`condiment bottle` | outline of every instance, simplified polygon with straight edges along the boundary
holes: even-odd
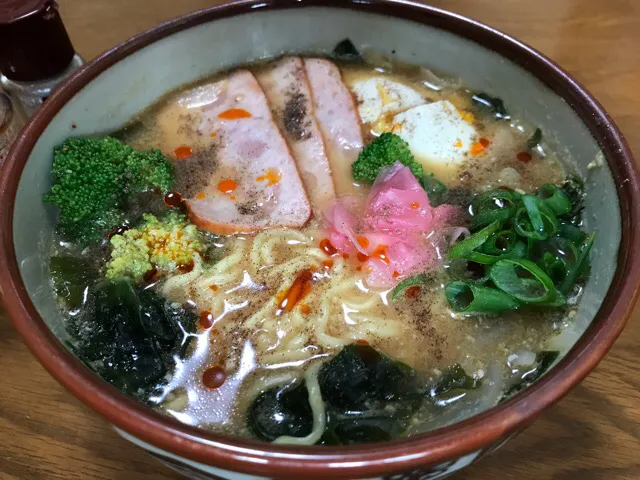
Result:
[[[1,167],[14,140],[17,136],[23,124],[22,120],[17,114],[14,109],[10,97],[5,93],[0,90],[0,167]]]
[[[58,85],[67,78],[84,63],[82,58],[75,52],[58,11],[58,4],[53,0],[0,0],[0,83],[4,89],[19,105],[27,117],[34,113]]]

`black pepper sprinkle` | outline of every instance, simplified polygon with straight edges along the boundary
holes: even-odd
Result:
[[[308,138],[310,134],[308,130],[310,123],[307,118],[307,99],[300,91],[295,91],[289,94],[282,116],[285,129],[291,136],[295,140],[302,140]]]

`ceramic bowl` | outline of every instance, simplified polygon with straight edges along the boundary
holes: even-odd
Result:
[[[640,221],[638,173],[623,137],[601,106],[569,75],[535,50],[504,34],[479,23],[442,10],[399,0],[261,0],[243,1],[200,11],[158,26],[105,53],[79,71],[47,100],[19,137],[0,172],[0,290],[9,316],[33,353],[62,384],[85,403],[108,419],[123,436],[194,478],[344,478],[433,479],[443,477],[481,457],[530,424],[539,413],[564,395],[596,366],[622,330],[636,296],[640,271],[639,229]],[[326,52],[347,36],[360,48],[372,48],[396,58],[463,78],[470,87],[500,96],[516,115],[543,129],[547,139],[587,181],[588,194],[585,215],[588,229],[597,231],[591,276],[578,312],[575,330],[567,333],[573,347],[540,382],[497,407],[466,421],[426,434],[382,444],[347,447],[288,447],[210,433],[177,422],[129,399],[89,371],[63,346],[64,332],[47,276],[49,247],[56,213],[40,201],[49,186],[52,148],[70,135],[104,134],[117,129],[168,91],[232,65],[286,53]]]

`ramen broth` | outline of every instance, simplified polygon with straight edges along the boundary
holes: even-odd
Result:
[[[497,188],[522,194],[532,192],[545,184],[561,185],[567,175],[555,152],[541,138],[531,144],[536,128],[508,115],[499,99],[471,91],[460,80],[438,75],[421,67],[386,62],[382,65],[334,60],[360,116],[361,139],[365,146],[387,131],[403,137],[413,146],[453,135],[445,127],[429,130],[427,140],[419,138],[423,119],[454,111],[456,118],[445,120],[462,132],[453,147],[425,145],[424,150],[443,151],[457,160],[449,161],[414,152],[415,161],[448,188],[441,202],[459,209],[468,218],[419,238],[434,251],[421,281],[398,293],[396,286],[416,273],[395,270],[382,281],[372,281],[372,265],[388,268],[388,247],[373,235],[356,237],[357,245],[340,248],[325,211],[316,205],[304,225],[209,234],[208,256],[195,255],[192,262],[179,272],[157,276],[145,285],[176,306],[186,306],[198,314],[195,330],[184,338],[185,350],[166,379],[145,399],[159,411],[190,425],[233,434],[257,436],[248,416],[256,415],[255,399],[271,389],[299,387],[304,379],[310,404],[305,414],[315,419],[300,434],[276,439],[284,443],[318,443],[321,436],[310,433],[326,425],[316,418],[322,401],[313,387],[329,380],[320,368],[350,345],[361,354],[367,346],[413,369],[412,378],[427,385],[452,372],[454,364],[465,372],[465,379],[441,398],[437,386],[429,390],[437,401],[415,404],[400,430],[391,436],[405,436],[455,422],[495,405],[535,366],[538,354],[552,349],[554,339],[571,325],[580,289],[572,292],[567,306],[556,308],[523,308],[494,315],[472,315],[452,310],[444,291],[458,265],[447,260],[447,250],[468,226],[469,205],[475,196]],[[274,209],[284,193],[264,193],[270,188],[288,190],[287,177],[270,168],[254,181],[250,190],[242,190],[242,172],[223,162],[224,149],[220,145],[232,132],[204,128],[203,111],[218,102],[221,92],[207,87],[230,76],[228,71],[168,94],[117,135],[136,149],[157,148],[176,165],[177,190],[183,198],[206,199],[215,195],[236,204],[240,216],[248,212],[261,219],[259,209]],[[357,222],[371,200],[372,186],[353,180],[349,163],[336,175],[335,163],[353,161],[335,154],[328,155],[334,176],[336,203],[348,197],[348,211]],[[290,139],[310,141],[326,132],[303,122],[311,107],[294,94],[278,125],[292,152],[298,152]],[[261,81],[274,62],[243,66]],[[96,267],[102,270],[108,257],[105,246],[91,250]],[[239,122],[248,109],[224,112]],[[311,179],[303,174],[305,192],[311,196]],[[442,112],[428,112],[426,107],[441,102]],[[406,112],[424,106],[424,117]],[[358,156],[362,144],[344,154]],[[325,136],[319,140],[328,152],[330,143]],[[403,136],[403,129],[411,128],[415,137]],[[215,185],[207,182],[211,175],[218,175]]]

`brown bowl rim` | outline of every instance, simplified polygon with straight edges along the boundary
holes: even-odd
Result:
[[[241,0],[195,12],[164,23],[134,37],[104,53],[78,71],[53,94],[22,131],[5,161],[0,178],[0,273],[0,294],[12,322],[31,351],[52,375],[78,398],[118,427],[143,441],[174,454],[209,465],[241,473],[282,478],[343,478],[368,477],[418,469],[456,458],[487,446],[529,425],[541,411],[559,400],[598,364],[623,329],[637,297],[640,277],[640,252],[635,248],[640,242],[638,227],[640,223],[640,177],[627,143],[613,121],[596,100],[573,78],[553,62],[532,48],[501,32],[474,20],[430,6],[398,0]],[[288,447],[206,432],[161,415],[126,397],[87,369],[55,338],[37,312],[23,284],[15,256],[12,224],[14,201],[21,173],[36,141],[60,109],[89,82],[112,65],[151,43],[175,33],[206,22],[259,10],[273,10],[315,6],[352,9],[406,19],[448,31],[476,42],[521,66],[566,100],[586,125],[604,152],[618,189],[622,224],[622,235],[616,272],[608,293],[591,325],[580,340],[552,371],[536,384],[508,401],[465,421],[421,435],[385,443],[343,447]]]

